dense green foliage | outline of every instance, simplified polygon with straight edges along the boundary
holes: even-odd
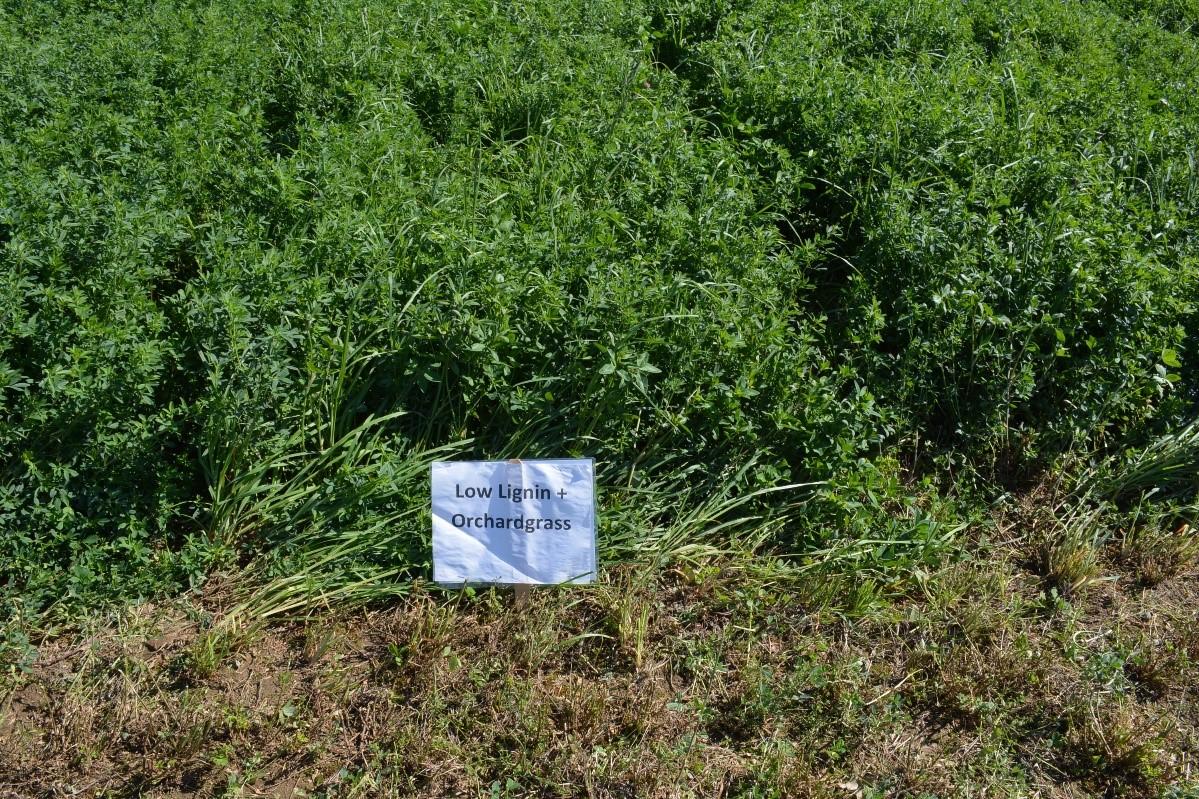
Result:
[[[37,608],[61,596],[148,595],[252,551],[281,550],[308,531],[376,530],[420,502],[422,451],[451,443],[474,455],[594,454],[612,485],[728,483],[724,465],[754,460],[747,486],[829,479],[831,488],[805,514],[870,526],[878,492],[902,496],[892,463],[1004,485],[1073,451],[1117,450],[1179,427],[1199,402],[1199,45],[1194,2],[816,0],[792,2],[377,2],[369,0],[120,3],[79,1],[0,4],[0,590]],[[420,566],[424,528],[415,522],[370,557]],[[792,526],[787,546],[823,544],[813,525]],[[612,496],[612,518],[639,521]]]

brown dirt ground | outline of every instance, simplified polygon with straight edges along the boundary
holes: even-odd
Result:
[[[611,569],[601,585],[583,590],[538,592],[522,607],[500,592],[454,597],[420,586],[394,606],[269,626],[244,635],[207,670],[195,666],[204,613],[219,612],[219,600],[193,600],[143,606],[86,632],[45,641],[28,673],[13,671],[0,686],[0,796],[557,796],[817,796],[862,799],[874,796],[1150,796],[1195,789],[1199,728],[1196,694],[1199,654],[1199,571],[1184,571],[1149,588],[1120,573],[1115,563],[1069,605],[1048,607],[1038,579],[1015,556],[989,550],[901,588],[856,618],[814,601],[802,582],[769,581],[731,561],[650,574],[632,567]]]

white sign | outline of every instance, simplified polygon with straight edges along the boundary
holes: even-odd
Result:
[[[553,459],[547,460],[434,462],[431,468],[434,581],[444,584],[529,584],[590,583],[596,572],[594,464],[592,459]]]

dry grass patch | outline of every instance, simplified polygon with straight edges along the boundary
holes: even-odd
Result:
[[[1132,577],[1104,581],[1069,604],[1044,604],[1040,576],[1025,571],[1019,547],[979,542],[958,561],[913,582],[869,589],[847,588],[841,605],[829,599],[829,581],[736,556],[657,573],[634,567],[613,568],[593,589],[537,591],[523,606],[499,591],[449,595],[420,587],[393,607],[273,625],[238,636],[203,669],[194,658],[211,608],[181,603],[137,610],[120,621],[45,643],[29,673],[12,672],[0,701],[0,795],[293,796],[823,796],[1018,794],[1155,796],[1192,779],[1199,722],[1194,706],[1197,654],[1196,573],[1183,572],[1148,590]]]

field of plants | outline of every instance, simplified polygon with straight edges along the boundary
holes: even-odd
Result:
[[[0,2],[0,698],[0,766],[32,775],[15,731],[12,709],[57,646],[79,676],[99,667],[92,641],[169,606],[192,626],[177,659],[140,669],[165,686],[217,685],[247,640],[300,622],[396,608],[448,663],[459,662],[446,614],[461,613],[506,673],[531,666],[520,645],[493,632],[506,610],[497,594],[445,595],[429,587],[428,463],[451,458],[594,456],[599,474],[600,557],[610,584],[578,600],[550,591],[532,613],[561,634],[544,657],[582,646],[593,673],[630,677],[623,700],[641,702],[645,664],[686,662],[699,700],[671,692],[668,713],[742,720],[704,728],[707,743],[746,761],[719,785],[701,782],[716,761],[679,748],[676,779],[652,785],[613,766],[623,741],[630,765],[647,756],[629,731],[595,738],[559,763],[561,782],[525,763],[471,760],[455,781],[402,782],[427,761],[397,766],[358,740],[303,763],[343,762],[345,774],[320,789],[506,795],[819,795],[947,795],[949,788],[874,782],[836,771],[872,745],[855,713],[907,701],[1009,736],[993,773],[953,772],[944,785],[1024,792],[1068,777],[1094,793],[1189,796],[1199,727],[1193,705],[1199,648],[1194,632],[1199,472],[1199,8],[1195,0],[596,0],[396,0],[8,1]],[[1004,684],[1010,677],[908,664],[904,622],[951,648],[975,627],[927,621],[976,601],[989,596],[994,666],[1015,650],[1060,658],[1078,696],[1114,696],[1119,718],[1058,707],[1035,717],[991,697],[984,708],[936,694],[932,685]],[[234,755],[247,728],[211,723],[184,753],[158,753],[140,766],[103,753],[104,724],[60,747],[66,773],[108,761],[113,782],[0,786],[15,796],[154,791],[198,757],[229,792],[257,790]],[[1177,621],[1171,663],[1140,710],[1133,678],[1119,692],[1061,632],[1111,609],[1112,585],[1141,612]],[[821,687],[857,682],[871,703],[812,693],[844,728],[818,746],[786,727],[811,784],[748,730],[814,709],[775,683],[793,648],[824,647],[819,612],[849,625],[838,666],[825,648]],[[356,654],[381,684],[412,672],[417,654],[373,628]],[[871,656],[859,630],[889,631],[896,674],[838,672]],[[715,702],[701,671],[757,685],[757,712]],[[290,735],[297,732],[316,705],[288,703],[266,714]],[[743,652],[742,629],[771,630],[771,667]],[[725,649],[681,649],[691,633],[720,628]],[[1135,673],[1145,642],[1120,645],[1118,673]],[[117,690],[95,674],[85,704],[104,708]],[[519,750],[500,715],[481,740]],[[1142,735],[1141,718],[1171,718],[1171,731]],[[207,775],[171,789],[216,794]],[[320,632],[299,650],[350,639]]]

